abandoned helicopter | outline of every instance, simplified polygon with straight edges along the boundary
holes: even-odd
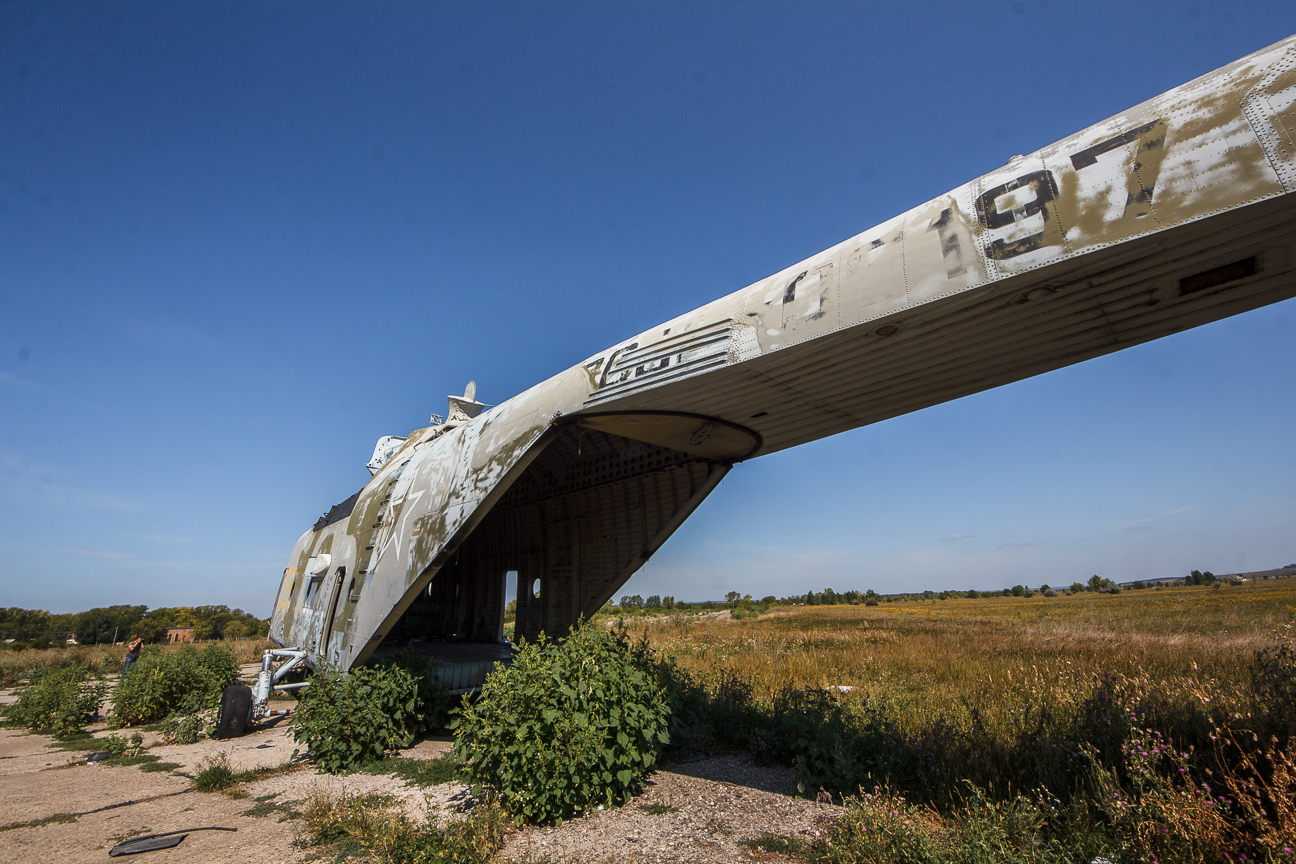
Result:
[[[509,650],[502,637],[507,579],[517,580],[516,635],[558,634],[599,608],[638,570],[739,462],[1018,380],[1292,297],[1296,279],[1296,37],[1288,38],[1008,164],[753,284],[623,341],[488,410],[470,387],[426,427],[378,441],[368,466],[373,479],[300,535],[280,579],[269,635],[281,648],[267,653],[258,685],[231,707],[231,723],[265,714],[268,695],[291,669],[327,664],[345,671],[403,645],[419,646],[443,665],[452,691],[470,691]]]

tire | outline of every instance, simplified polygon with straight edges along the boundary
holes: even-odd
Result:
[[[246,730],[250,719],[252,703],[252,691],[250,687],[241,685],[228,686],[223,692],[216,726],[215,739],[225,739],[241,736]]]

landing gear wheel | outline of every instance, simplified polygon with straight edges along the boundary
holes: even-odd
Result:
[[[241,685],[228,686],[223,692],[214,738],[221,739],[239,737],[246,731],[251,717],[252,691],[250,687]]]

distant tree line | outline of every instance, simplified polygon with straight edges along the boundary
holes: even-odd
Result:
[[[606,606],[604,612],[612,614],[647,615],[655,613],[684,611],[701,612],[729,609],[737,613],[747,612],[760,613],[774,606],[815,605],[858,605],[875,606],[884,602],[931,601],[1006,596],[1030,598],[1036,596],[1055,597],[1061,594],[1120,594],[1124,588],[1112,580],[1095,574],[1085,582],[1075,581],[1067,588],[1055,588],[1045,583],[1033,589],[1021,584],[1002,589],[982,591],[974,589],[881,594],[872,589],[839,591],[832,588],[779,598],[768,596],[757,600],[732,590],[720,601],[683,602],[669,596],[653,595],[645,599],[639,595],[621,596],[619,604]],[[1173,580],[1170,584],[1197,585],[1209,586],[1222,584],[1223,580],[1208,571],[1193,570],[1188,576]],[[1159,587],[1159,583],[1135,581],[1129,587],[1136,589]]]
[[[0,610],[0,638],[11,647],[47,647],[65,644],[70,635],[80,645],[110,644],[115,640],[120,643],[136,633],[149,643],[164,641],[166,628],[194,627],[193,639],[200,641],[265,637],[270,623],[240,609],[231,609],[227,606],[166,607],[150,610],[146,605],[115,605],[74,613],[53,614],[43,610],[31,610],[12,607]]]

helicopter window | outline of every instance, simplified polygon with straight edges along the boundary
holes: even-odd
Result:
[[[312,577],[308,586],[304,603],[309,604],[315,598],[323,581],[323,576]]]

